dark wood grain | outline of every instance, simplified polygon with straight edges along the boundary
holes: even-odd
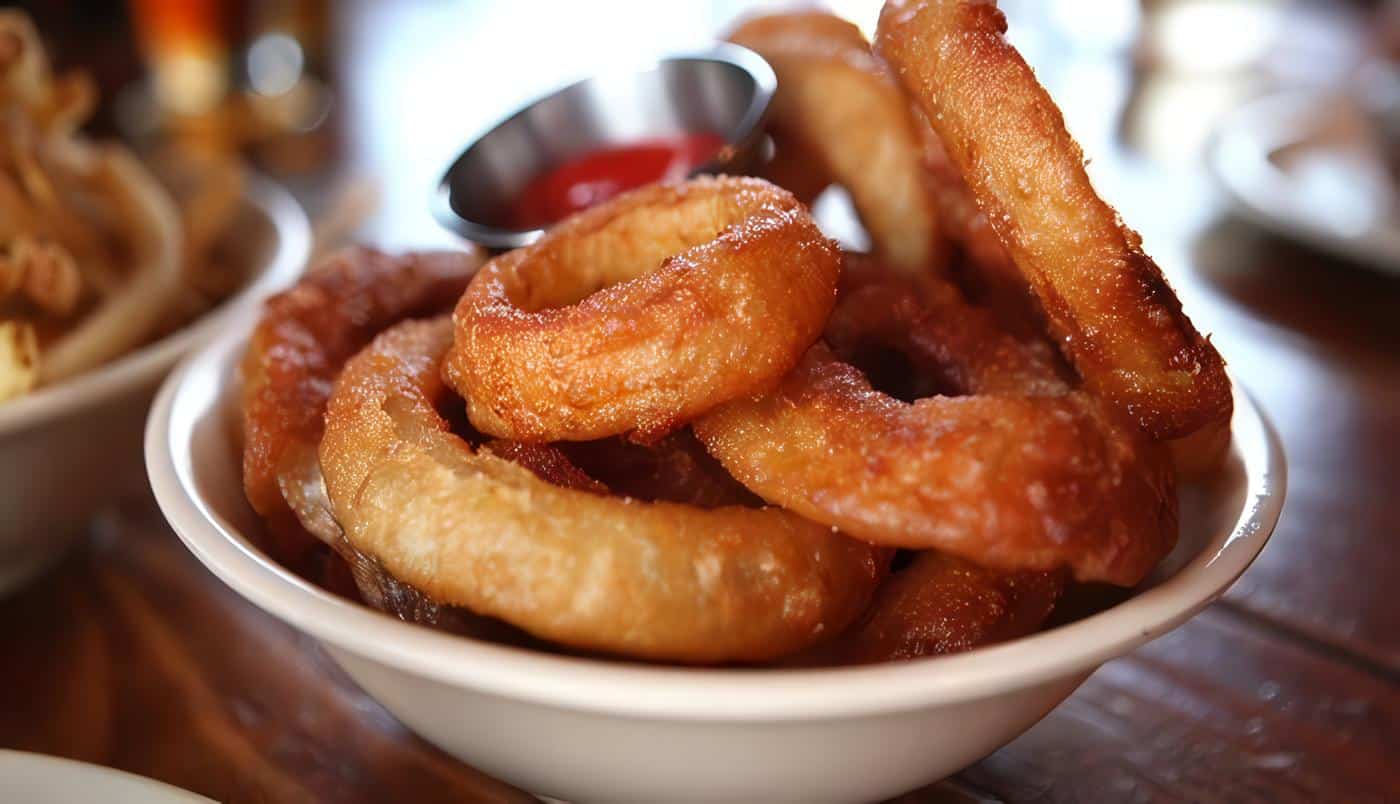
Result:
[[[125,769],[225,801],[447,802],[452,801],[517,802],[535,799],[462,765],[413,736],[361,691],[310,641],[249,606],[196,564],[159,520],[151,502],[142,502],[99,529],[91,544],[39,584],[0,608],[0,746],[63,756]]]
[[[1217,607],[1127,658],[1107,664],[1069,700],[1024,736],[961,775],[963,780],[1006,801],[1139,801],[1382,802],[1400,800],[1400,779],[1393,767],[1400,750],[1400,697],[1394,683],[1343,661],[1318,656],[1309,646],[1260,632],[1252,621]]]
[[[1194,249],[1200,279],[1219,295],[1234,323],[1220,334],[1221,349],[1230,357],[1231,367],[1259,399],[1280,432],[1289,460],[1289,487],[1285,514],[1266,551],[1230,593],[1231,601],[1330,643],[1355,651],[1392,670],[1400,670],[1400,605],[1395,604],[1394,585],[1400,577],[1400,555],[1393,538],[1400,533],[1400,507],[1392,503],[1400,489],[1400,278],[1386,276],[1279,241],[1228,218],[1207,231]]]

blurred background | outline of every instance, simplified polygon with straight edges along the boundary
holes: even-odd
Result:
[[[131,0],[127,3],[44,0],[18,4],[33,13],[59,67],[90,69],[102,88],[98,129],[139,140],[172,132],[241,151],[316,204],[316,193],[347,177],[377,183],[380,205],[362,232],[366,238],[391,247],[450,242],[424,212],[428,191],[462,144],[524,101],[571,77],[669,50],[704,45],[745,13],[786,4],[743,1],[536,3],[424,0],[331,3],[327,0]],[[1190,181],[1221,118],[1251,98],[1282,89],[1358,90],[1381,96],[1389,92],[1391,50],[1400,56],[1400,14],[1395,3],[1275,0],[1003,0],[1012,39],[1051,90],[1092,161],[1093,176],[1113,202],[1129,204],[1131,176],[1152,175],[1154,181]],[[840,0],[826,4],[871,32],[880,6],[878,0]],[[1155,208],[1153,217],[1205,214],[1193,201],[1187,210]],[[1143,216],[1129,215],[1136,226],[1149,227]]]

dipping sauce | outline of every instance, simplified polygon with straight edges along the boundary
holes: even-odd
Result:
[[[574,213],[607,200],[625,191],[659,181],[685,178],[691,171],[711,160],[725,144],[722,137],[706,132],[682,135],[672,138],[648,139],[625,145],[598,149],[575,158],[532,179],[512,206],[510,225],[520,229],[530,229],[548,226]]]

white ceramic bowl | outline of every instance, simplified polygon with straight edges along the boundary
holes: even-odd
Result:
[[[297,203],[282,189],[259,178],[249,183],[239,224],[246,227],[246,247],[238,251],[249,260],[251,281],[242,291],[215,310],[169,336],[96,369],[0,405],[0,595],[14,589],[59,557],[94,511],[143,488],[141,433],[152,399],[160,383],[180,357],[225,328],[242,312],[273,292],[292,283],[302,270],[310,248],[309,224]]]
[[[1234,444],[1227,467],[1207,485],[1184,493],[1182,544],[1143,592],[1112,609],[1036,636],[951,657],[856,668],[800,671],[677,669],[560,656],[475,641],[408,624],[328,594],[272,563],[248,540],[258,523],[242,497],[238,451],[230,436],[237,400],[235,370],[247,336],[229,332],[193,358],[170,378],[152,410],[147,432],[148,469],[157,500],[182,540],[209,569],[251,602],[316,638],[353,678],[413,730],[467,763],[534,792],[575,801],[863,801],[893,796],[953,773],[1022,733],[1073,691],[1097,666],[1175,628],[1220,594],[1252,562],[1272,531],[1282,506],[1285,472],[1279,441],[1247,395],[1237,387]]]

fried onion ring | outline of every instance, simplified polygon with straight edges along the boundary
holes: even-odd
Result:
[[[484,266],[461,299],[455,314],[456,340],[445,367],[447,381],[465,397],[472,424],[489,435],[526,441],[589,440],[631,432],[641,441],[657,438],[720,403],[771,388],[817,337],[834,300],[841,255],[790,193],[758,179],[723,177],[641,188],[559,223],[535,244],[501,255]]]
[[[871,542],[915,549],[934,548],[994,569],[1050,571],[1067,566],[1078,580],[1134,585],[1169,551],[1176,538],[1175,482],[1164,452],[1088,393],[1070,390],[1039,355],[998,330],[987,312],[968,306],[950,286],[939,302],[921,301],[910,286],[896,293],[876,285],[842,297],[834,317],[834,341],[863,337],[892,338],[920,368],[939,373],[946,385],[967,396],[934,396],[906,403],[873,389],[864,375],[818,343],[774,393],[727,404],[697,421],[693,428],[707,448],[737,479],[768,501]],[[841,321],[878,321],[870,333],[841,332]]]
[[[882,585],[868,611],[850,629],[832,641],[800,654],[793,663],[804,665],[861,664],[952,654],[1034,633],[1050,615],[1065,587],[1064,574],[1047,572],[999,573],[935,551],[918,553],[909,566],[892,574]]]
[[[1090,390],[1109,400],[1157,439],[1178,438],[1228,418],[1233,405],[1230,386],[1219,354],[1189,321],[1157,265],[1142,251],[1140,239],[1095,192],[1085,172],[1082,152],[1065,129],[1061,113],[1019,54],[1004,38],[1007,22],[995,3],[946,0],[892,0],[882,9],[874,47],[924,112],[996,233],[1037,294],[1060,345]]]
[[[668,503],[647,503],[551,485],[520,465],[472,448],[451,432],[435,407],[444,391],[440,364],[452,341],[452,324],[444,320],[403,323],[383,334],[346,365],[329,402],[320,456],[331,505],[350,542],[399,579],[438,601],[502,619],[535,635],[576,648],[647,658],[699,663],[767,660],[796,651],[846,626],[865,606],[882,573],[881,551],[780,509],[721,508],[708,510]]]
[[[942,269],[947,255],[938,212],[922,174],[920,141],[903,92],[873,55],[869,44],[856,26],[827,12],[797,11],[750,18],[731,33],[728,40],[758,52],[773,68],[779,81],[768,120],[780,157],[785,147],[809,156],[807,173],[825,173],[829,180],[846,187],[878,253],[887,264],[912,278]]]
[[[399,258],[365,248],[350,248],[327,257],[292,288],[268,300],[242,364],[244,444],[243,471],[245,493],[253,508],[269,521],[273,542],[268,549],[280,559],[294,564],[311,544],[301,527],[332,543],[339,530],[319,505],[321,480],[316,451],[323,429],[323,414],[333,381],[345,362],[384,328],[406,317],[442,312],[458,298],[483,259],[478,251],[407,254]]]

